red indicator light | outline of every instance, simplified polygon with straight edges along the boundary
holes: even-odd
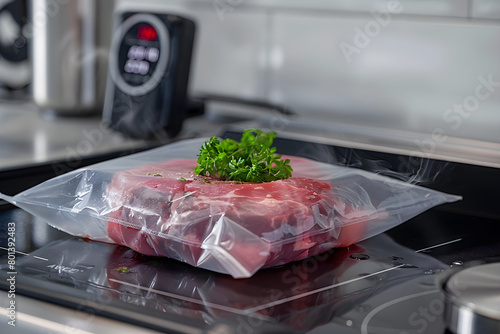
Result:
[[[137,37],[138,39],[151,41],[157,39],[157,30],[150,25],[144,24],[140,25],[138,30]]]

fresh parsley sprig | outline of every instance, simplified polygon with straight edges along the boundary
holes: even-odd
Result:
[[[248,129],[244,131],[240,142],[230,139],[226,139],[219,141],[216,137],[212,137],[202,145],[197,161],[199,165],[195,167],[195,173],[199,175],[212,177],[223,180],[228,180],[246,182],[267,182],[284,179],[291,177],[293,169],[289,164],[289,159],[282,160],[280,155],[275,153],[277,148],[271,146],[276,136],[275,132],[266,132],[256,129]]]

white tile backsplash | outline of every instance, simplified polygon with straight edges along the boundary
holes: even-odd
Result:
[[[496,0],[471,0],[472,5],[471,6],[471,15],[473,18],[494,19],[500,19],[500,1]]]
[[[403,15],[421,15],[438,16],[461,17],[467,17],[468,0],[373,0],[336,0],[334,1],[322,0],[246,0],[243,3],[248,6],[257,6],[267,8],[277,8],[283,10],[292,9],[309,10],[318,10],[322,11],[327,10],[343,12],[370,13],[374,11],[384,11],[393,6],[401,7]]]
[[[197,37],[190,86],[191,94],[208,93],[263,100],[285,105],[299,113],[307,115],[320,114],[336,121],[371,127],[389,128],[430,133],[437,128],[445,130],[446,135],[500,143],[500,66],[500,21],[467,18],[468,16],[496,18],[496,2],[487,0],[438,0],[363,1],[351,0],[326,1],[270,0],[219,0],[226,6],[222,18],[211,0],[148,0],[167,11],[171,10],[194,18],[197,24]],[[481,82],[479,78],[493,81],[492,92],[468,112],[453,107],[474,102],[476,91]],[[399,4],[401,11],[376,15],[373,11],[389,9],[388,3]],[[121,0],[138,5],[136,1]]]
[[[492,76],[494,82],[500,82],[500,43],[500,26],[472,24],[460,21],[399,20],[395,18],[386,26],[369,36],[364,28],[372,18],[346,17],[334,15],[306,15],[299,13],[278,13],[274,16],[273,49],[281,55],[281,60],[270,69],[272,74],[269,97],[273,102],[287,104],[300,113],[315,113],[328,114],[339,121],[407,130],[430,132],[437,127],[445,129],[449,135],[496,141],[500,140],[499,128],[500,122],[500,86],[468,116],[464,116],[459,128],[451,128],[457,121],[451,121],[444,113],[455,104],[461,104],[467,97],[475,94],[478,78]],[[498,122],[489,122],[497,117]]]
[[[193,66],[192,89],[200,93],[209,92],[214,94],[233,95],[246,98],[264,98],[265,76],[267,69],[267,58],[268,40],[266,32],[268,28],[267,23],[268,19],[265,11],[251,11],[237,10],[225,14],[223,21],[212,8],[199,9],[196,16],[198,26],[197,33],[197,42]]]

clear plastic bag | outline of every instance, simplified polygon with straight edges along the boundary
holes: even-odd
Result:
[[[71,172],[44,182],[13,197],[1,195],[4,199],[45,220],[52,226],[73,235],[105,242],[122,244],[146,255],[170,257],[199,267],[241,278],[249,277],[262,268],[277,266],[318,254],[336,247],[345,247],[383,232],[434,206],[459,200],[459,196],[450,195],[413,185],[365,171],[322,163],[302,158],[290,157],[294,173],[290,179],[263,183],[211,182],[197,178],[193,171],[199,150],[206,138],[182,141],[130,156],[110,160]]]

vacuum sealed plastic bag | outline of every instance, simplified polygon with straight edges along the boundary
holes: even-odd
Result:
[[[137,154],[107,161],[61,175],[12,197],[2,196],[6,200],[45,220],[51,225],[73,235],[127,246],[145,255],[169,257],[199,267],[232,275],[236,278],[250,277],[261,268],[277,266],[321,253],[335,247],[345,247],[385,231],[436,205],[459,200],[459,196],[449,195],[360,170],[332,165],[296,157],[287,157],[293,170],[292,177],[282,180],[261,183],[224,181],[215,181],[195,175],[196,158],[206,138],[179,142]]]

